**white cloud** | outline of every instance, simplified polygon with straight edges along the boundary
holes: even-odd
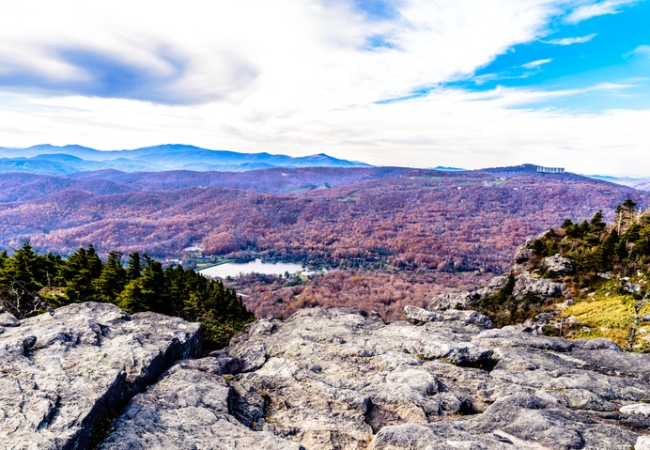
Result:
[[[612,14],[616,14],[621,11],[620,7],[638,2],[640,0],[604,0],[606,1],[590,2],[588,4],[582,5],[573,10],[572,13],[567,16],[565,20],[568,23],[576,23],[598,16]]]
[[[474,168],[529,162],[551,166],[560,166],[579,173],[597,173],[646,176],[650,173],[650,161],[647,157],[647,144],[650,140],[650,111],[611,110],[596,114],[577,114],[551,109],[536,110],[521,108],[534,102],[581,94],[593,90],[622,89],[628,86],[597,85],[583,90],[548,92],[505,89],[476,93],[445,89],[436,90],[426,97],[398,103],[358,105],[326,111],[294,112],[282,110],[280,114],[252,116],[247,108],[223,107],[215,103],[196,106],[152,106],[146,103],[128,100],[75,98],[30,100],[31,108],[21,112],[23,101],[19,100],[10,111],[0,111],[0,135],[19,140],[35,129],[54,144],[80,143],[107,148],[130,148],[165,142],[190,143],[210,148],[303,155],[324,152],[336,157],[366,161],[372,164],[429,167],[440,165]],[[10,105],[10,98],[3,98],[1,103]]]
[[[416,88],[433,86],[471,74],[514,45],[543,37],[550,20],[566,8],[567,0],[405,0],[400,3],[396,20],[370,20],[346,1],[244,0],[238,2],[186,0],[182,6],[169,2],[115,0],[109,3],[65,0],[54,2],[26,0],[6,4],[0,17],[0,92],[0,146],[23,146],[47,142],[59,145],[75,143],[103,149],[131,148],[162,143],[186,143],[217,149],[302,155],[324,152],[339,157],[387,165],[480,167],[531,161],[546,165],[566,166],[582,173],[650,172],[650,161],[644,155],[650,132],[645,132],[650,113],[643,111],[614,111],[590,115],[575,115],[559,111],[513,109],[544,98],[573,95],[578,91],[551,93],[501,89],[485,93],[471,93],[439,88],[421,99],[377,105],[380,100],[408,96]],[[378,35],[392,45],[368,50],[368,41]],[[13,74],[42,77],[35,79],[9,77]],[[111,83],[122,83],[115,92],[110,92]]]
[[[598,35],[596,34],[591,34],[586,36],[581,37],[556,39],[544,41],[545,43],[564,46],[576,44],[580,44],[588,42]]]
[[[536,60],[522,65],[521,67],[529,69],[539,68],[542,65],[550,63],[553,59],[542,59],[540,60]]]
[[[650,45],[641,45],[637,47],[634,50],[628,54],[630,56],[646,58],[650,58]]]
[[[110,5],[78,0],[43,1],[28,0],[6,4],[0,20],[0,66],[17,76],[2,84],[23,93],[35,86],[49,92],[141,99],[165,103],[208,101],[239,102],[252,96],[266,107],[275,111],[279,106],[308,107],[318,104],[326,109],[389,98],[407,93],[417,86],[437,84],[459,74],[469,74],[515,44],[529,41],[540,35],[560,0],[465,0],[408,0],[400,2],[398,19],[388,21],[370,21],[347,1],[244,0],[239,2],[188,0],[181,9],[168,2],[114,0]],[[367,41],[374,36],[386,36],[393,47],[367,51]],[[113,78],[103,72],[111,70],[118,75]],[[133,90],[127,83],[133,79]]]

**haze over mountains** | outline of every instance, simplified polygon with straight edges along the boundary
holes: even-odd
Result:
[[[100,175],[93,174],[87,178],[122,178],[116,173],[108,174],[104,171],[110,170],[130,173],[137,172],[193,171],[202,172],[242,172],[274,168],[300,168],[319,167],[346,168],[373,167],[366,163],[335,158],[323,153],[302,157],[293,157],[279,154],[275,155],[264,152],[258,153],[245,153],[223,150],[212,150],[184,144],[170,144],[127,150],[108,150],[104,151],[77,145],[56,146],[47,144],[23,148],[0,147],[0,173],[22,173],[46,175],[66,175],[89,172],[101,171]],[[595,175],[585,175],[592,178],[611,182],[650,192],[650,178],[636,178]],[[468,169],[454,167],[436,166],[430,170],[453,172],[462,172]],[[183,175],[174,174],[161,178],[173,179]],[[205,185],[216,185],[209,183],[201,183]],[[151,179],[151,175],[144,177]]]
[[[591,178],[602,180],[635,188],[636,189],[646,191],[650,191],[650,177],[641,178],[627,177],[604,176],[602,175],[590,175]]]
[[[77,145],[55,146],[45,144],[22,149],[0,147],[0,172],[17,172],[56,175],[99,170],[113,169],[129,172],[147,172],[175,170],[214,171],[227,171],[236,172],[277,167],[295,168],[304,167],[371,167],[368,164],[338,159],[324,154],[319,154],[303,157],[292,157],[284,155],[272,155],[268,153],[240,153],[231,151],[211,150],[189,145],[173,144],[153,146],[130,150],[118,150],[102,151]]]

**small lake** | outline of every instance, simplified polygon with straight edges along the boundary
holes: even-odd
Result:
[[[247,263],[227,263],[199,270],[199,273],[212,278],[219,277],[217,278],[235,277],[241,274],[260,273],[270,275],[283,275],[286,271],[293,275],[297,272],[307,272],[307,268],[299,264],[291,263],[268,263],[258,259]]]

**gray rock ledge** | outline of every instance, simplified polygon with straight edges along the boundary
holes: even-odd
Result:
[[[570,341],[541,335],[528,326],[489,330],[484,317],[472,311],[448,311],[431,315],[410,307],[414,322],[384,323],[379,315],[350,309],[304,309],[285,321],[259,319],[233,338],[230,346],[203,359],[178,361],[168,368],[173,357],[191,358],[199,326],[154,314],[127,315],[111,305],[91,304],[61,308],[54,317],[43,316],[23,321],[0,336],[2,371],[0,379],[0,429],[4,449],[84,449],[88,431],[112,405],[123,404],[136,393],[113,421],[106,439],[99,447],[104,450],[141,449],[371,450],[442,449],[508,450],[531,449],[643,450],[650,448],[650,419],[646,410],[650,393],[650,355],[625,353],[606,339]]]
[[[111,303],[88,303],[69,305],[56,310],[54,316],[45,314],[21,321],[19,326],[5,329],[0,336],[0,448],[16,450],[20,449],[61,450],[86,448],[92,431],[96,424],[115,408],[119,408],[135,394],[151,383],[176,360],[195,356],[200,348],[200,325],[153,313],[140,313],[130,316]]]
[[[625,353],[606,339],[569,341],[516,330],[485,330],[479,314],[463,311],[453,317],[427,317],[432,320],[423,324],[421,311],[408,308],[417,324],[403,322],[385,324],[377,314],[341,309],[325,310],[317,308],[299,311],[286,321],[258,320],[235,338],[226,353],[240,359],[239,366],[248,370],[228,379],[234,393],[231,409],[241,422],[285,438],[308,449],[492,449],[599,449],[626,450],[645,443],[650,432],[650,418],[645,416],[638,405],[650,398],[650,355]]]

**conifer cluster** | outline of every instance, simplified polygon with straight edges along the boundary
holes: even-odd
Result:
[[[616,207],[614,223],[605,223],[603,212],[599,210],[591,220],[575,223],[568,219],[558,229],[551,229],[527,245],[533,256],[526,264],[528,269],[537,275],[563,282],[580,298],[579,292],[596,291],[605,285],[618,284],[617,294],[630,297],[631,302],[650,297],[650,291],[643,280],[640,285],[629,284],[628,281],[642,280],[650,273],[650,215],[640,213],[637,203],[629,199]],[[501,289],[494,294],[481,299],[478,305],[480,311],[491,317],[497,326],[516,324],[535,317],[546,308],[551,307],[558,299],[545,299],[529,291],[519,298],[514,295],[515,281],[515,273],[510,273],[507,281]],[[556,254],[570,259],[575,265],[575,271],[570,275],[559,276],[545,268],[543,260]]]
[[[580,223],[574,223],[570,220],[565,220],[560,229],[551,230],[542,237],[533,241],[531,247],[536,257],[541,258],[559,253],[576,262],[576,275],[574,279],[583,287],[590,287],[598,278],[599,273],[611,272],[622,277],[635,275],[638,271],[647,272],[650,267],[650,215],[638,212],[638,204],[629,198],[616,208],[616,214],[614,222],[610,224],[604,223],[602,211],[598,211],[591,220]]]
[[[0,301],[4,308],[19,318],[23,318],[42,312],[48,308],[56,308],[68,304],[88,301],[111,302],[130,313],[151,311],[173,316],[178,316],[190,321],[200,321],[204,326],[204,351],[226,346],[231,336],[242,329],[245,324],[253,320],[254,316],[245,306],[234,290],[226,289],[220,281],[209,279],[190,269],[185,269],[181,266],[170,266],[163,268],[162,264],[146,255],[135,252],[128,255],[126,267],[122,263],[122,254],[118,252],[109,252],[107,260],[102,261],[93,246],[78,249],[66,258],[52,253],[38,255],[27,241],[10,256],[6,251],[0,253]]]

